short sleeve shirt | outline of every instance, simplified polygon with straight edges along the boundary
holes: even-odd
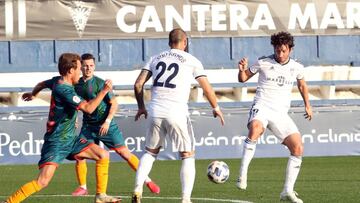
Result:
[[[203,65],[200,61],[190,54],[181,50],[175,49],[170,49],[172,50],[165,51],[157,55],[152,57],[143,69],[150,71],[152,74],[152,80],[153,82],[151,91],[152,95],[149,111],[150,115],[154,117],[175,117],[173,116],[188,114],[188,101],[190,92],[191,84],[194,83],[196,78],[205,76]]]
[[[95,98],[102,89],[103,89],[105,82],[104,80],[96,76],[93,76],[92,78],[86,81],[83,80],[83,78],[80,78],[79,83],[75,85],[75,90],[77,94],[86,100],[89,101]],[[83,117],[83,121],[85,124],[94,125],[98,125],[102,124],[105,120],[109,112],[111,106],[109,102],[113,96],[114,96],[112,91],[108,92],[97,108],[96,108],[94,112],[90,114],[84,113]]]
[[[291,98],[291,94],[293,86],[296,81],[304,78],[304,66],[301,64],[290,58],[287,64],[279,64],[275,59],[273,55],[259,59],[254,65],[253,65],[248,69],[253,73],[259,73],[258,82],[256,93],[254,100],[255,103],[264,105],[276,110],[284,111],[288,111],[290,107]]]
[[[77,95],[73,86],[62,81],[61,77],[55,77],[50,80],[46,81],[45,84],[51,86],[52,92],[51,97],[51,101],[48,119],[47,126],[47,131],[45,135],[45,140],[58,140],[66,142],[66,141],[75,137],[75,122],[76,120],[78,107],[83,100],[82,98]]]

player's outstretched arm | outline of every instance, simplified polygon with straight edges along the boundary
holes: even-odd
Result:
[[[145,118],[147,118],[147,113],[143,97],[144,87],[145,83],[149,80],[151,76],[151,72],[147,70],[142,70],[139,75],[134,85],[134,93],[137,101],[138,109],[137,113],[135,116],[135,121],[136,121],[142,116],[140,115],[144,115]]]
[[[300,93],[303,99],[305,108],[305,115],[304,113],[305,119],[311,120],[313,116],[313,114],[311,106],[309,100],[308,92],[308,88],[305,80],[303,79],[298,79],[297,82],[297,86]]]
[[[86,113],[87,113],[91,114],[97,107],[106,95],[112,88],[112,81],[110,80],[106,80],[103,88],[97,95],[95,98],[89,101],[84,101],[80,104],[78,108],[82,111]]]
[[[245,82],[251,78],[254,74],[253,73],[249,71],[248,66],[248,60],[247,58],[243,58],[239,61],[238,66],[239,71],[238,74],[238,81],[241,82]]]
[[[26,101],[30,101],[34,99],[40,91],[46,88],[47,88],[46,82],[45,81],[41,81],[43,82],[39,82],[33,89],[32,92],[29,92],[23,93],[22,98],[22,100]]]
[[[197,81],[203,90],[205,96],[208,100],[213,109],[213,113],[214,117],[218,117],[219,118],[222,125],[226,124],[221,110],[217,103],[217,101],[215,93],[212,88],[211,84],[208,81],[207,77],[203,76],[197,78]]]

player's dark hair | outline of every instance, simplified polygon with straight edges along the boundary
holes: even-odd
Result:
[[[95,63],[95,58],[92,54],[88,53],[84,53],[86,54],[81,55],[81,61],[86,60],[88,60],[93,59]]]
[[[180,28],[176,28],[172,30],[169,34],[169,43],[168,43],[171,48],[172,46],[177,44],[183,40],[185,37],[186,39],[186,35],[185,31]]]
[[[284,45],[288,45],[290,49],[291,48],[294,47],[294,40],[293,36],[290,33],[282,31],[271,35],[271,44],[272,44],[274,48],[278,46]]]
[[[76,69],[77,67],[77,61],[80,61],[80,57],[78,54],[72,53],[64,53],[59,57],[58,64],[58,69],[61,76],[65,76],[70,70],[71,69]]]

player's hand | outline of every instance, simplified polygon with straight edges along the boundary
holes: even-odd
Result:
[[[225,122],[222,111],[219,109],[213,109],[213,115],[215,118],[218,117],[220,118],[221,125],[224,125],[225,123]]]
[[[247,58],[243,58],[239,61],[238,65],[239,71],[243,72],[244,71],[248,68],[248,59]]]
[[[33,96],[31,92],[27,92],[22,95],[22,100],[26,101],[30,101],[34,99],[36,97]]]
[[[141,117],[141,115],[144,115],[145,119],[147,119],[147,116],[148,114],[146,109],[138,109],[137,114],[135,116],[135,121],[139,120]]]
[[[113,87],[112,82],[111,80],[106,80],[104,85],[103,90],[107,91],[111,91],[112,89],[112,85]]]
[[[309,120],[310,121],[312,119],[313,115],[312,109],[309,105],[309,107],[305,107],[305,114],[304,115],[305,119]]]
[[[101,136],[105,136],[107,134],[110,124],[111,123],[104,122],[101,126],[100,130],[99,131],[99,135]]]

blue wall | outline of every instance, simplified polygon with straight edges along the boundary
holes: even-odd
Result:
[[[0,41],[0,72],[22,72],[57,71],[56,62],[61,53],[66,52],[70,52],[83,53],[88,52],[94,54],[97,59],[97,70],[111,70],[111,71],[139,69],[151,56],[167,48],[168,50],[167,39],[128,39],[126,40],[86,40],[64,41],[57,40],[31,41]],[[190,39],[189,52],[199,58],[207,69],[216,68],[235,68],[238,61],[242,56],[247,56],[252,64],[257,57],[271,54],[272,50],[269,37],[238,37],[234,38],[222,37],[217,38],[194,38]],[[359,67],[360,63],[360,35],[354,36],[301,36],[295,37],[295,49],[293,53],[293,57],[298,59],[305,65],[346,65],[353,64]]]

